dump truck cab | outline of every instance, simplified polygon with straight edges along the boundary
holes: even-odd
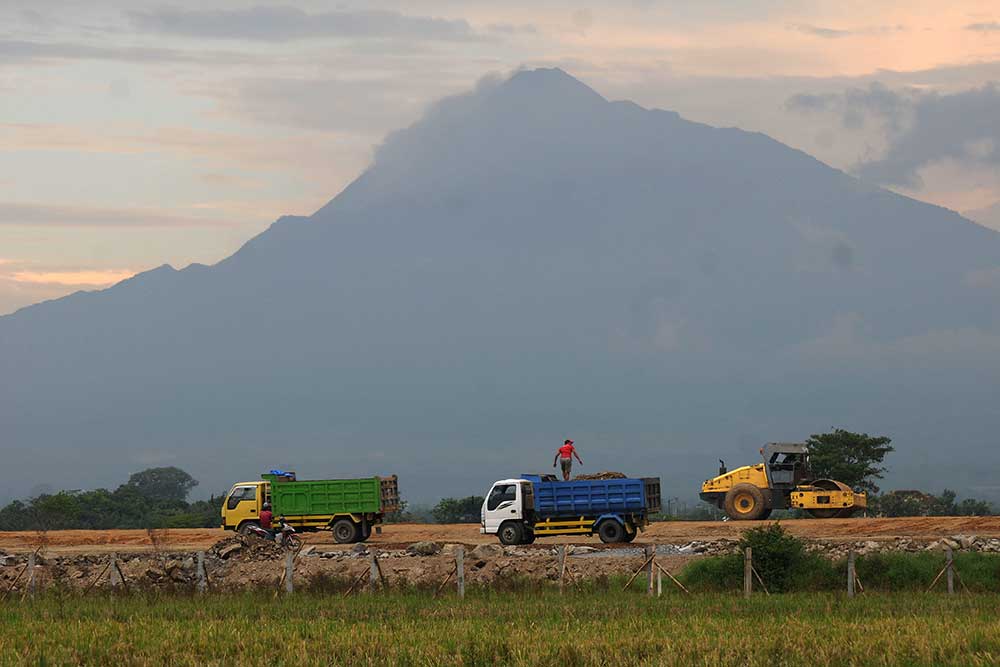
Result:
[[[502,524],[506,522],[529,523],[533,520],[534,502],[532,485],[530,481],[516,478],[495,481],[488,493],[481,508],[481,521],[480,534],[497,534]]]
[[[268,483],[262,480],[247,482],[238,482],[233,485],[223,504],[221,512],[221,525],[222,529],[242,530],[249,524],[258,522],[262,506],[265,502],[269,502]]]

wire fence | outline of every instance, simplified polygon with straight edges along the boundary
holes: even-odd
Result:
[[[51,576],[39,577],[46,542],[42,540],[0,592],[0,603],[33,598],[58,583]],[[642,564],[629,575],[622,589],[629,590],[637,580],[644,581],[645,595],[658,597],[664,594],[664,578],[683,595],[693,595],[691,591],[658,555],[657,545],[650,544],[644,547]],[[350,583],[340,594],[347,597],[363,591],[372,594],[391,589],[390,581],[383,573],[379,551],[369,545],[367,554],[356,560],[363,561],[347,575]],[[97,590],[127,593],[142,588],[128,578],[117,553],[111,553],[100,563],[97,575],[89,578],[79,590],[85,595]],[[447,574],[433,585],[433,595],[437,597],[452,592],[460,598],[466,596],[466,548],[457,545],[452,552],[434,557],[449,563]],[[311,548],[294,550],[286,549],[282,558],[271,561],[276,571],[280,571],[274,590],[274,595],[295,593],[300,584],[307,589],[309,583],[296,569],[300,559],[309,554]],[[570,549],[565,545],[558,545],[548,563],[554,563],[557,576],[552,584],[561,594],[586,579],[575,571],[576,565],[570,561]],[[929,594],[939,587],[951,595],[958,593],[956,583],[966,592],[970,592],[956,567],[952,547],[944,546],[945,563],[923,591]],[[185,588],[197,594],[235,590],[232,586],[212,580],[207,566],[208,555],[204,550],[193,553],[194,575]],[[742,596],[750,599],[758,590],[766,596],[772,595],[765,580],[755,566],[753,550],[748,546],[743,552],[743,573]],[[853,598],[866,592],[856,568],[856,553],[853,549],[848,553],[844,590],[848,598]],[[172,554],[162,550],[155,541],[156,549],[148,556],[163,559]],[[164,569],[170,568],[164,559]]]

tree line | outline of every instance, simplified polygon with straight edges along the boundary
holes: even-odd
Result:
[[[190,474],[176,467],[158,467],[137,472],[115,490],[65,491],[12,502],[0,509],[0,530],[29,530],[218,527],[224,494],[212,495],[208,500],[188,501],[187,496],[198,483]],[[807,442],[814,477],[834,479],[869,493],[868,515],[892,517],[907,516],[979,516],[995,514],[997,510],[987,501],[969,498],[958,501],[956,492],[946,489],[938,495],[918,490],[901,490],[881,494],[877,482],[887,470],[883,465],[885,457],[894,450],[890,438],[836,429],[828,433],[811,435]],[[445,497],[433,506],[409,505],[404,501],[400,510],[385,518],[390,522],[449,523],[479,523],[483,496],[469,496],[462,498]],[[663,519],[697,520],[717,518],[716,513],[696,507]]]
[[[118,529],[141,528],[190,528],[219,526],[223,496],[213,496],[207,500],[188,502],[187,495],[198,483],[192,476],[176,467],[160,467],[145,470],[132,474],[127,482],[114,490],[62,491],[50,494],[42,494],[24,501],[16,500],[0,509],[0,530]]]

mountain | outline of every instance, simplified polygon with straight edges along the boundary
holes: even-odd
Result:
[[[152,464],[180,465],[213,491],[277,466],[314,477],[398,473],[403,494],[414,501],[483,492],[494,478],[546,469],[563,438],[575,439],[589,471],[609,469],[662,477],[667,495],[690,500],[722,456],[730,465],[753,461],[765,441],[801,439],[834,426],[890,435],[895,441],[886,487],[944,487],[998,499],[1000,410],[994,400],[1000,369],[1000,235],[952,212],[875,188],[760,134],[693,123],[671,112],[608,100],[560,70],[535,70],[441,101],[413,126],[387,137],[369,169],[312,217],[284,217],[217,266],[160,267],[100,292],[79,293],[0,317],[0,419],[4,457],[0,483],[18,495],[40,481],[71,488],[118,483],[127,473]]]
[[[980,224],[995,230],[1000,230],[1000,200],[987,207],[979,209],[967,211],[963,213],[964,216]]]

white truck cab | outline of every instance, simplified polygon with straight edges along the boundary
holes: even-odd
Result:
[[[481,534],[500,534],[501,542],[515,544],[533,537],[531,522],[534,504],[532,482],[522,479],[506,479],[494,482],[484,501],[481,511]]]

